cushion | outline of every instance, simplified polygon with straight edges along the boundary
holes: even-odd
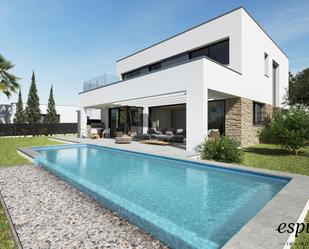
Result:
[[[157,133],[155,128],[151,128],[149,129],[148,129],[147,133],[150,134],[156,134]]]
[[[168,128],[167,131],[169,131],[173,133],[174,135],[176,133],[176,129],[172,128]]]
[[[175,134],[171,131],[167,131],[165,134],[165,135],[172,136]]]
[[[177,129],[176,132],[176,134],[181,134],[185,131],[182,129]]]

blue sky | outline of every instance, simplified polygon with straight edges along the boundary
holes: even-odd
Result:
[[[55,99],[57,104],[78,104],[78,94],[82,89],[82,82],[86,80],[104,73],[116,74],[116,60],[177,33],[239,6],[243,6],[269,34],[290,58],[290,71],[295,72],[309,66],[309,1],[304,0],[248,1],[215,0],[211,1],[203,0],[133,0],[127,1],[85,0],[1,0],[0,17],[0,53],[16,65],[12,72],[21,78],[20,82],[23,94],[23,100],[26,102],[32,70],[35,70],[41,104],[47,103],[49,88],[53,83]],[[4,95],[0,95],[0,103],[6,103],[17,100],[17,95],[8,100]]]

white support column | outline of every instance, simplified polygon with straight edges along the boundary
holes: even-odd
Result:
[[[143,110],[143,133],[147,133],[148,129],[149,121],[149,109],[148,107],[144,107]]]
[[[81,138],[82,136],[87,134],[87,129],[86,131],[87,125],[87,119],[86,108],[82,107],[80,107],[80,123],[79,127],[80,129],[79,134]]]
[[[202,142],[207,135],[208,129],[208,89],[206,85],[205,78],[205,73],[204,62],[200,70],[201,74],[196,74],[195,80],[191,83],[187,89],[186,94],[186,151],[194,151],[198,145]]]
[[[208,127],[208,100],[207,102],[208,97],[207,90],[205,92],[201,91],[199,94],[195,94],[189,93],[187,97],[186,108],[186,128],[187,132],[186,141],[186,151],[193,151],[204,139],[207,135]]]

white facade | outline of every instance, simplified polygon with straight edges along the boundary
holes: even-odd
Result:
[[[79,108],[77,106],[65,105],[56,105],[56,111],[60,118],[60,123],[77,123],[77,112]],[[16,111],[16,103],[12,103],[9,105],[1,105],[0,106],[3,106],[2,110],[1,107],[0,109],[0,120],[3,123],[13,123]],[[46,115],[47,111],[47,105],[45,104],[41,104],[40,107],[41,115]],[[26,105],[24,105],[25,109]],[[3,114],[1,117],[1,113]]]
[[[80,93],[81,129],[85,129],[86,123],[86,108],[101,108],[102,121],[108,126],[108,108],[119,106],[136,106],[144,108],[144,114],[148,113],[148,107],[186,103],[186,112],[187,150],[191,150],[200,143],[207,134],[208,128],[207,123],[208,101],[214,99],[224,99],[234,97],[242,97],[258,102],[280,107],[282,99],[288,86],[288,58],[243,8],[239,8],[177,35],[118,61],[116,66],[119,77],[125,73],[185,52],[189,52],[196,49],[229,38],[229,65],[223,65],[206,57],[195,58],[155,71],[147,73],[106,86],[96,89]],[[278,67],[276,71],[276,82],[274,87],[272,69],[273,61]],[[148,120],[144,117],[144,132],[148,127]],[[265,61],[265,52],[268,56]]]
[[[55,106],[57,114],[61,117],[60,118],[59,122],[62,123],[77,123],[77,112],[78,108],[77,106],[65,105],[57,105]],[[45,104],[41,104],[43,105],[40,105],[41,114],[46,115],[47,111],[47,105]]]

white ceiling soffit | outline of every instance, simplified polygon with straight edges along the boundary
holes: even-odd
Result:
[[[171,93],[159,95],[145,97],[127,100],[116,102],[112,103],[118,105],[127,106],[157,106],[162,105],[173,104],[186,103],[186,94],[183,90],[183,92]]]

